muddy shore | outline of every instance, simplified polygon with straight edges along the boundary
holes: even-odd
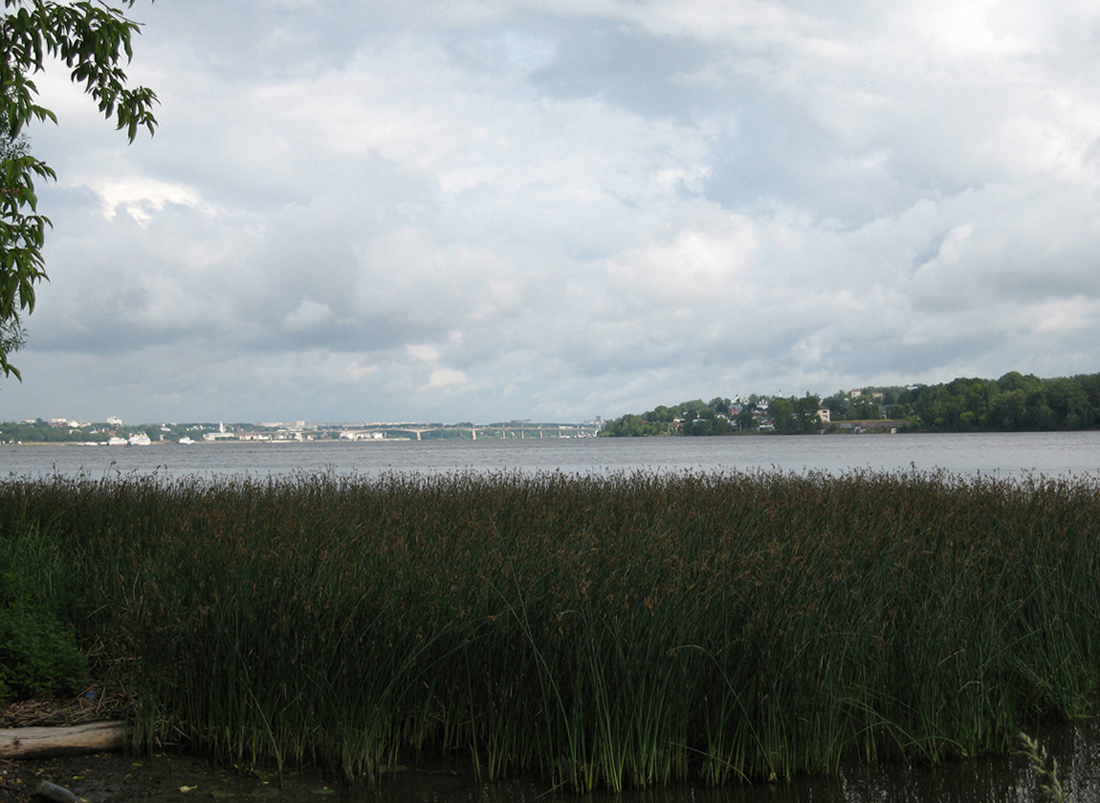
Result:
[[[69,790],[88,803],[139,801],[182,801],[280,798],[284,800],[322,799],[338,795],[335,781],[328,781],[319,774],[284,773],[281,783],[276,774],[245,767],[216,767],[203,757],[167,753],[150,756],[132,756],[117,752],[101,753],[29,760],[0,760],[0,803],[22,803],[42,799],[34,794],[40,781],[47,781]],[[127,702],[123,694],[89,690],[74,698],[0,703],[0,728],[11,728],[71,725],[123,716]]]
[[[282,783],[272,774],[214,767],[204,758],[178,755],[159,755],[145,758],[127,756],[117,753],[102,753],[40,760],[0,762],[0,803],[26,803],[36,799],[35,790],[41,780],[45,780],[69,790],[88,803],[155,801],[166,803],[194,803],[198,800],[269,799],[295,800],[323,799],[336,795],[336,789],[317,778],[293,773],[285,774]]]

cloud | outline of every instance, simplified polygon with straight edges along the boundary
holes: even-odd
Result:
[[[442,391],[460,388],[467,385],[470,382],[463,372],[457,370],[446,368],[437,368],[432,370],[427,384],[418,389],[420,392],[431,391]]]
[[[110,221],[119,211],[123,211],[140,224],[147,224],[154,214],[163,210],[166,204],[174,204],[203,210],[203,205],[199,196],[192,188],[171,183],[139,178],[127,180],[100,176],[86,183],[102,199],[104,216]],[[78,178],[69,186],[82,186]]]
[[[331,309],[325,304],[319,303],[308,298],[303,298],[297,307],[290,313],[283,318],[282,324],[284,329],[294,332],[302,332],[315,329],[333,320],[335,316]]]
[[[709,301],[735,296],[743,299],[752,297],[757,289],[745,282],[757,250],[758,233],[750,221],[739,215],[723,215],[724,220],[695,220],[683,227],[667,233],[662,239],[624,252],[608,261],[607,274],[617,298],[645,295],[650,303],[666,308],[670,301],[698,300]]]
[[[1031,325],[1036,334],[1080,333],[1088,328],[1095,328],[1100,321],[1100,301],[1093,299],[1074,298],[1046,303],[1031,310]]]
[[[515,1],[351,5],[282,0],[202,1],[132,9],[145,24],[130,71],[158,91],[160,129],[129,147],[59,70],[40,76],[43,99],[62,119],[33,131],[34,149],[59,171],[58,184],[40,188],[42,210],[55,222],[45,251],[52,282],[41,287],[27,349],[16,356],[25,382],[4,389],[12,416],[122,414],[129,419],[200,416],[262,420],[278,418],[480,420],[609,416],[695,396],[821,391],[876,382],[947,380],[958,374],[997,376],[1013,368],[1045,375],[1100,370],[1100,276],[1092,265],[1100,243],[1100,94],[1093,80],[1100,61],[1091,38],[1099,16],[1089,4],[860,2],[818,7],[774,0]]]

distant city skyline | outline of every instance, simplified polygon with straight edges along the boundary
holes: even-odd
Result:
[[[160,419],[127,422],[116,416],[109,416],[103,419],[83,420],[66,417],[37,417],[6,421],[0,419],[0,423],[34,423],[39,421],[56,426],[86,427],[101,426],[116,426],[121,428],[170,425],[203,426],[220,427],[224,432],[226,427],[256,427],[264,429],[287,428],[329,428],[347,426],[374,427],[392,427],[404,425],[437,425],[447,427],[533,426],[576,425],[593,425],[603,421],[600,416],[585,421],[533,421],[529,419],[511,419],[495,421],[466,421],[434,422],[409,420],[371,421],[362,419],[339,421],[315,421],[299,420],[272,422],[259,422],[218,419],[211,420],[186,419],[175,421]]]
[[[56,67],[34,78],[58,122],[31,130],[32,151],[57,169],[58,181],[38,186],[39,210],[53,221],[44,253],[51,283],[41,286],[25,349],[12,356],[24,379],[0,384],[0,418],[120,416],[123,420],[590,420],[728,389],[786,395],[1021,371],[1047,377],[1100,371],[1100,90],[1099,9],[1093,5],[998,2],[799,3],[774,0],[606,0],[596,3],[495,0],[473,3],[138,2],[125,13],[143,25],[128,74],[157,92],[159,128],[130,146]]]
[[[159,443],[192,444],[202,442],[237,441],[255,442],[352,441],[416,441],[436,439],[583,438],[596,436],[601,428],[602,421],[574,422],[534,422],[523,420],[479,423],[401,422],[345,422],[309,423],[305,421],[268,423],[234,422],[227,426],[224,422],[133,422],[126,424],[116,417],[109,422],[82,422],[61,417],[48,420],[39,418],[16,422],[0,421],[0,444],[11,445],[50,443],[117,446],[148,446]]]

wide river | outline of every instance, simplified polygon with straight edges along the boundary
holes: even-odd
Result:
[[[85,475],[96,478],[113,474],[156,474],[169,477],[242,475],[261,476],[322,472],[356,474],[524,471],[533,472],[599,473],[625,471],[707,471],[760,470],[845,472],[854,470],[927,471],[942,469],[954,474],[1017,477],[1030,474],[1100,478],[1100,432],[1067,433],[887,434],[811,436],[754,436],[699,438],[452,440],[365,442],[333,441],[274,443],[229,442],[116,447],[67,445],[0,446],[0,476]]]

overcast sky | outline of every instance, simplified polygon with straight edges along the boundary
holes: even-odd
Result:
[[[0,418],[53,417],[139,421],[584,420],[715,395],[828,393],[869,384],[933,383],[1018,370],[1046,377],[1100,372],[1100,11],[1094,0],[1060,2],[624,0],[140,0],[128,14],[144,24],[129,75],[159,94],[158,132],[129,144],[55,68],[37,79],[60,123],[34,128],[31,144],[59,176],[40,192],[41,210],[53,220],[45,256],[52,283],[41,286],[26,348],[13,359],[24,375],[0,385]]]

